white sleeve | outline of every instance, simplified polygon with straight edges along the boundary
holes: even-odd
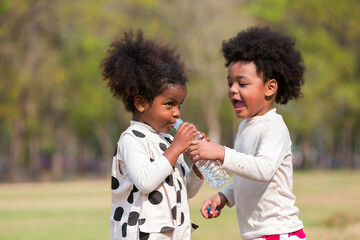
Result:
[[[161,156],[155,159],[151,160],[151,158],[146,152],[144,148],[141,143],[133,136],[129,134],[125,134],[122,138],[120,142],[120,161],[123,161],[126,168],[126,173],[128,178],[133,182],[140,192],[145,193],[149,193],[156,189],[165,179],[169,175],[173,172],[173,168],[165,156],[161,155]]]
[[[187,188],[187,192],[188,196],[189,199],[195,196],[200,189],[203,183],[203,180],[202,180],[197,176],[192,167],[191,167],[190,171],[189,169],[186,175]]]
[[[260,182],[267,182],[271,180],[275,174],[284,158],[289,154],[291,154],[290,148],[291,144],[289,134],[286,128],[279,126],[273,126],[265,130],[262,134],[258,149],[255,154],[256,155],[245,154],[229,148],[225,147],[225,155],[223,165],[224,169],[249,180]]]
[[[227,200],[227,204],[225,204],[229,207],[231,207],[235,205],[234,191],[233,188],[233,182],[230,183],[225,187],[219,191],[221,193],[225,195],[223,196],[225,196]]]

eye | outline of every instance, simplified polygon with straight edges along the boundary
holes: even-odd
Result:
[[[227,85],[230,89],[231,88],[233,84],[232,82],[228,82]]]
[[[174,105],[173,102],[168,102],[164,104],[167,106],[172,107]]]

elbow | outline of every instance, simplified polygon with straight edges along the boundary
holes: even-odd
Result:
[[[260,167],[259,165],[257,168],[258,175],[257,173],[256,175],[256,179],[254,179],[255,181],[263,183],[270,182],[273,178],[278,168],[274,163],[275,162],[270,160],[272,159],[267,158],[263,158],[263,162]]]
[[[151,192],[155,189],[145,186],[140,186],[142,187],[138,187],[138,189],[141,193],[146,194],[152,193]]]
[[[253,179],[253,180],[257,182],[262,183],[270,182],[273,178],[275,174],[275,171],[261,171],[258,176]]]
[[[156,181],[154,181],[155,179],[150,177],[145,174],[145,176],[140,174],[136,181],[132,181],[134,182],[137,188],[141,193],[148,194],[155,190],[161,183],[161,180],[160,182]],[[141,176],[143,177],[140,177]]]
[[[150,193],[156,189],[158,185],[155,186],[155,184],[151,184],[151,182],[147,181],[139,181],[137,185],[136,186],[139,191],[144,194],[148,194]]]

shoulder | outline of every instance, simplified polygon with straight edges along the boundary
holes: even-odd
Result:
[[[266,116],[263,126],[263,132],[275,136],[289,137],[289,131],[286,124],[283,119],[283,118],[280,114],[276,113],[275,108],[274,111],[273,111]]]
[[[139,126],[135,125],[130,125],[121,135],[118,142],[118,145],[124,147],[132,147],[132,148],[138,145],[144,145],[148,138],[149,138],[149,134],[146,130],[146,129],[139,128]]]

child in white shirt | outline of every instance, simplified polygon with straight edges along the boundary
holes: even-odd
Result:
[[[291,146],[291,141],[287,127],[282,118],[273,107],[274,103],[286,104],[290,99],[298,99],[301,95],[301,87],[304,82],[303,78],[304,68],[301,55],[294,47],[295,41],[291,38],[265,28],[253,27],[239,33],[233,38],[223,43],[222,50],[228,69],[227,83],[229,87],[228,96],[233,106],[237,117],[244,119],[239,126],[233,149],[209,142],[194,140],[189,150],[190,159],[195,162],[201,159],[220,160],[224,169],[234,174],[233,181],[214,196],[205,201],[201,209],[202,215],[206,218],[218,217],[224,205],[231,207],[235,205],[242,238],[246,240],[284,239],[305,239],[302,221],[298,219],[299,211],[295,204],[295,197],[293,193],[293,172]]]
[[[186,97],[186,86],[187,78],[184,73],[184,65],[172,49],[153,40],[145,40],[141,31],[135,35],[131,29],[119,40],[114,41],[110,46],[107,57],[102,61],[103,77],[114,96],[122,99],[127,110],[132,112],[133,117],[129,127],[121,135],[116,147],[113,159],[112,172],[112,200],[110,221],[111,239],[139,239],[143,240],[160,239],[189,239],[192,228],[198,227],[190,222],[188,199],[194,196],[203,184],[202,176],[194,164],[189,171],[182,154],[187,148],[198,133],[193,124],[185,123],[180,126],[174,137],[168,134],[174,123],[180,116],[180,107]]]

